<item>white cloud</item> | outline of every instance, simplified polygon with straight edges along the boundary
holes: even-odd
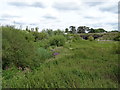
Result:
[[[76,26],[77,27],[82,25],[86,25],[93,28],[98,28],[100,27],[105,29],[109,31],[109,30],[113,30],[117,29],[118,16],[117,14],[118,0],[100,0],[102,1],[96,0],[55,0],[14,0],[2,0],[0,4],[0,23],[5,24],[13,24],[14,20],[15,21],[17,26],[22,25],[25,27],[28,25],[28,26],[33,27],[37,26],[41,29],[46,28],[59,29],[57,28],[64,29],[72,25]]]

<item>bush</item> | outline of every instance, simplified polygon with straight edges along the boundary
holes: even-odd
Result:
[[[72,39],[73,42],[80,40],[82,40],[82,38],[78,35],[74,35]]]
[[[88,39],[89,41],[93,41],[94,39],[94,37],[93,36],[89,36]]]
[[[49,41],[50,40],[44,39],[46,40],[42,40],[38,42],[37,41],[38,47],[42,47],[46,49],[47,48],[50,46]]]
[[[117,32],[111,32],[109,33],[105,33],[102,37],[98,38],[101,40],[113,40],[117,41],[119,38],[120,34]]]
[[[37,49],[39,50],[38,51],[39,57],[38,58],[42,61],[40,62],[44,62],[44,60],[49,58],[52,57],[52,52],[49,51],[41,47]]]
[[[2,39],[2,65],[3,69],[4,69],[11,66],[12,65],[16,65],[14,66],[23,68],[28,67],[32,68],[37,66],[41,63],[38,62],[41,62],[41,59],[38,58],[39,56],[38,52],[36,52],[38,47],[36,46],[35,45],[31,38],[30,39],[26,39],[27,36],[32,37],[31,34],[27,33],[30,35],[26,35],[26,32],[19,30],[13,29],[15,28],[7,27],[3,27],[2,36],[3,36]]]
[[[61,35],[56,35],[52,37],[51,37],[49,42],[51,46],[63,46],[65,43],[65,37]]]
[[[37,41],[42,40],[47,38],[47,34],[43,32],[39,33],[40,32],[33,32],[34,38],[35,36],[35,41]]]
[[[113,39],[116,41],[120,41],[120,36],[118,36]]]

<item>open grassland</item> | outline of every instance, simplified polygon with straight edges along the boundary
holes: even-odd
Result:
[[[54,48],[54,51],[58,53],[60,53],[54,57],[50,58],[49,58],[37,68],[32,70],[28,69],[27,69],[23,71],[18,69],[14,67],[11,68],[6,70],[3,70],[3,80],[2,84],[3,88],[50,88],[118,88],[119,81],[118,80],[118,57],[119,53],[118,48],[118,42],[114,41],[95,41],[81,40],[77,40],[79,41],[71,42],[66,42],[64,46]]]

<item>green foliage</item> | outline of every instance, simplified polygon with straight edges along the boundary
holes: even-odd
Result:
[[[113,32],[120,32],[117,30],[112,30],[114,31],[110,31]]]
[[[37,33],[39,28],[37,27],[36,27],[35,30]]]
[[[3,37],[2,44],[3,44],[2,47],[3,51],[2,49],[3,54],[2,59],[3,64],[3,68],[8,67],[13,64],[18,67],[20,66],[22,67],[29,66],[30,68],[30,64],[32,67],[32,63],[34,63],[33,59],[34,59],[36,55],[35,50],[36,50],[33,44],[31,43],[33,42],[29,42],[29,39],[24,38],[27,37],[26,34],[21,31],[13,29],[10,30],[3,27],[2,32]]]
[[[38,42],[37,41],[38,47],[42,47],[46,49],[47,48],[50,46],[49,39],[46,39],[42,40]]]
[[[3,57],[2,55],[3,65],[3,69],[2,86],[4,88],[118,88],[119,83],[118,78],[119,72],[117,71],[120,71],[118,67],[118,54],[120,54],[118,44],[120,44],[116,41],[111,41],[107,42],[103,41],[95,41],[91,42],[92,39],[93,41],[93,37],[89,37],[91,41],[87,40],[81,40],[79,35],[74,34],[62,35],[60,33],[56,35],[54,35],[54,30],[49,32],[53,34],[49,34],[45,31],[41,33],[36,32],[31,32],[23,31],[16,29],[13,27],[3,27],[3,31],[2,46],[3,50],[2,51]],[[106,35],[107,39],[111,37],[107,37],[108,34],[108,36],[113,35],[112,39],[117,36],[117,33],[111,34],[107,33],[103,35]],[[57,55],[53,58],[51,58],[54,52],[60,53]],[[44,34],[48,35],[48,37],[47,38]],[[67,38],[68,42],[65,43],[65,42]],[[19,69],[24,68],[24,71]],[[84,34],[87,35],[93,35],[91,34]],[[35,38],[37,42],[34,42]],[[55,47],[57,46],[62,46],[60,47]],[[52,51],[48,51],[51,50],[52,48]]]
[[[118,36],[113,39],[116,41],[120,41],[120,36]]]
[[[33,43],[34,39],[34,38],[31,33],[24,31],[17,30],[13,28],[9,27],[3,27],[2,36],[3,34],[2,43],[2,63],[3,69],[9,68],[11,65],[15,65],[16,67],[20,67],[24,68],[27,67],[31,68],[39,66],[41,62],[43,62],[42,58],[38,58],[43,56],[40,55],[43,55],[41,51],[41,54],[37,52],[38,46],[39,45],[35,45],[34,41]]]
[[[43,32],[39,33],[40,32],[33,32],[34,38],[35,36],[35,41],[39,41],[47,38],[47,34]]]
[[[25,39],[29,42],[31,42],[35,41],[35,39],[32,33],[31,32],[21,31],[24,35]]]
[[[73,34],[76,34],[76,28],[77,27],[73,26],[68,27],[70,28],[70,32]]]
[[[62,31],[58,29],[59,30],[54,31],[54,35],[63,35],[63,31]]]
[[[103,34],[103,36],[99,38],[101,40],[116,40],[118,38],[119,40],[119,33],[117,32],[111,32]],[[115,38],[116,38],[116,39],[115,39]]]
[[[69,29],[67,27],[65,30],[65,33],[68,33],[69,31]]]
[[[44,48],[40,47],[39,49],[38,47],[38,51],[37,49],[39,56],[38,58],[41,60],[43,60],[44,63],[44,60],[49,59],[51,56],[52,58],[52,52],[51,52]]]
[[[89,28],[89,33],[99,33],[108,32],[102,28],[95,29],[91,28],[90,30]]]
[[[42,32],[47,34],[49,36],[53,36],[54,35],[54,31],[51,29],[45,29],[47,30],[42,30]]]
[[[95,33],[100,33],[107,32],[102,28],[97,28],[99,29],[95,29]]]
[[[51,37],[49,42],[52,47],[52,45],[55,46],[63,46],[65,43],[65,37],[62,35],[56,35],[52,37]]]
[[[89,41],[93,41],[94,39],[94,37],[93,36],[89,36],[88,39]]]
[[[84,41],[77,41],[79,42],[75,42],[67,43],[65,46],[73,48],[72,50],[68,48],[59,48],[61,47],[54,48],[61,53],[60,54],[58,57],[57,57],[53,59],[49,59],[48,61],[44,63],[39,67],[33,71],[29,72],[23,72],[14,70],[16,69],[10,70],[9,69],[3,72],[3,80],[2,84],[3,88],[118,88],[118,78],[117,80],[118,72],[118,55],[115,53],[113,53],[113,48],[111,48],[115,45],[119,44],[116,42],[110,41],[112,42],[105,42],[99,41],[101,42],[94,41],[96,42]],[[8,74],[10,73],[11,75]]]
[[[77,33],[85,33],[85,31],[89,29],[89,27],[83,26],[79,26],[77,29]]]
[[[76,41],[81,40],[83,39],[79,36],[81,35],[73,35],[72,40],[74,42],[78,42]]]

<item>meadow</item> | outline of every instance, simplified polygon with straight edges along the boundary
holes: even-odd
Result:
[[[120,41],[99,41],[91,39],[91,38],[87,40],[84,40],[78,36],[74,35],[71,36],[62,34],[62,32],[58,31],[57,34],[53,35],[52,33],[49,33],[49,36],[42,32],[39,37],[38,33],[36,34],[30,31],[28,36],[25,31],[15,30],[11,31],[6,29],[6,27],[3,27],[3,35],[8,36],[6,37],[3,36],[3,58],[2,56],[3,61],[2,82],[2,87],[5,88],[118,88],[120,81],[118,77],[120,72],[119,73],[118,57],[120,53],[119,46],[118,48],[119,42]],[[11,37],[17,33],[21,35],[14,36],[17,38],[13,38]],[[24,36],[26,40],[22,40]],[[32,37],[36,35],[36,36],[38,38]],[[22,44],[20,43],[23,42]]]

